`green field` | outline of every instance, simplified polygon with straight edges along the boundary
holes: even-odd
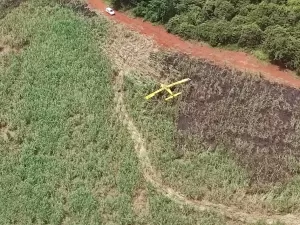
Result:
[[[29,1],[14,9],[1,20],[0,43],[2,49],[0,57],[0,173],[0,224],[156,224],[178,224],[226,225],[226,219],[211,212],[197,212],[192,209],[179,206],[159,194],[148,184],[143,181],[131,139],[126,130],[117,119],[114,108],[111,63],[102,51],[104,41],[106,37],[107,23],[104,19],[93,17],[89,18],[68,8],[57,5],[48,6],[37,1]]]
[[[0,25],[4,28],[0,37],[11,37],[8,44],[13,47],[14,43],[27,42],[19,54],[7,54],[1,58],[1,81],[0,96],[2,132],[8,135],[9,139],[1,139],[1,147],[0,216],[0,224],[59,224],[65,221],[71,224],[99,224],[109,220],[127,223],[134,219],[130,202],[139,179],[136,160],[131,151],[132,145],[123,127],[119,125],[113,114],[112,93],[109,76],[111,72],[109,62],[99,50],[99,45],[105,34],[106,22],[99,20],[88,20],[69,10],[58,7],[36,7],[29,3],[23,5],[4,18]]]
[[[246,223],[231,219],[215,210],[198,210],[190,205],[178,204],[147,180],[137,154],[131,132],[122,124],[120,113],[116,110],[115,95],[116,58],[106,55],[109,41],[112,37],[108,31],[113,24],[101,17],[73,4],[77,0],[71,0],[71,4],[56,4],[69,1],[51,1],[37,0],[17,1],[5,0],[0,6],[0,96],[0,225],[15,224],[83,224],[120,224],[187,225],[191,224],[208,225],[246,225]],[[155,89],[157,84],[151,78],[130,73],[125,76],[123,92],[127,110],[146,142],[146,147],[157,176],[161,176],[163,185],[182,193],[189,199],[202,200],[242,207],[246,212],[262,213],[267,212],[294,213],[300,211],[299,176],[283,184],[279,184],[268,190],[255,189],[251,184],[251,177],[248,170],[239,164],[224,145],[214,149],[207,148],[197,135],[186,136],[177,132],[178,117],[186,102],[179,100],[166,103],[160,97],[149,101],[144,101],[144,95]],[[254,224],[259,225],[267,224],[262,221]],[[131,70],[138,71],[138,67]]]

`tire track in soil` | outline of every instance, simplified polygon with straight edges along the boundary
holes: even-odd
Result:
[[[231,220],[247,223],[254,223],[262,220],[269,224],[274,224],[279,221],[283,222],[287,225],[299,225],[300,217],[292,214],[282,215],[264,215],[257,212],[249,213],[242,212],[237,207],[222,205],[224,204],[217,204],[206,201],[201,201],[191,200],[179,192],[163,184],[163,181],[159,178],[159,174],[152,165],[145,144],[146,143],[138,129],[134,124],[133,120],[126,111],[126,107],[124,102],[123,79],[125,71],[120,71],[115,78],[114,84],[116,111],[120,120],[127,128],[134,143],[134,147],[141,167],[143,176],[145,180],[155,187],[158,192],[178,204],[190,206],[199,211],[203,211],[212,210]]]
[[[246,71],[261,74],[267,79],[272,82],[275,82],[291,86],[291,87],[300,88],[300,79],[292,71],[284,70],[277,66],[269,63],[265,63],[246,53],[219,49],[196,43],[189,42],[182,39],[175,35],[168,33],[163,26],[156,26],[139,18],[132,18],[122,12],[118,12],[113,16],[108,15],[105,11],[106,6],[103,0],[86,0],[89,5],[90,10],[96,10],[110,19],[123,24],[128,28],[152,38],[157,43],[164,48],[171,49],[213,62],[215,64],[222,66],[226,65],[242,71]]]

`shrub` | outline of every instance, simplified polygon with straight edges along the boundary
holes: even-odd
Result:
[[[278,25],[270,27],[265,31],[265,40],[263,45],[264,49],[268,54],[270,59],[271,60],[280,64],[282,64],[286,67],[294,69],[298,68],[300,64],[300,41],[295,38],[292,36],[290,34],[286,29]]]
[[[239,11],[239,15],[243,16],[247,16],[250,12],[255,10],[257,7],[257,5],[252,4],[248,4],[250,5],[247,5],[243,7],[241,7]]]
[[[169,20],[167,24],[166,23],[166,27],[167,31],[175,34],[178,34],[177,29],[179,26],[181,22],[182,16],[178,15],[175,16]]]
[[[238,42],[238,45],[242,47],[255,47],[261,43],[263,36],[263,32],[257,24],[253,23],[253,24],[244,25],[242,28],[241,33],[241,35]]]
[[[214,11],[214,15],[218,18],[224,20],[231,20],[234,16],[236,12],[235,8],[230,2],[226,1],[220,1],[216,6]]]
[[[110,1],[112,5],[115,9],[126,8],[124,9],[129,8],[133,6],[136,6],[138,2],[134,0],[110,0]]]
[[[255,22],[264,30],[266,27],[277,24],[282,26],[288,24],[288,12],[287,8],[273,3],[268,4],[264,2],[263,2],[257,6],[255,10],[251,11],[248,15],[249,19],[253,22]]]
[[[251,2],[251,0],[227,0],[237,8],[238,8],[244,7],[250,4]]]
[[[287,0],[264,0],[268,3],[281,4],[286,4],[287,2]]]
[[[194,39],[196,38],[195,31],[195,26],[186,22],[182,22],[184,23],[181,23],[178,30],[179,32],[178,34],[183,37],[189,39]]]
[[[196,26],[188,22],[188,20],[187,16],[181,15],[177,15],[172,18],[169,21],[166,26],[168,32],[170,32],[174,34],[177,34],[185,38],[189,39],[194,38],[192,39],[197,39],[196,30]]]
[[[288,18],[287,19],[290,25],[295,26],[299,25],[300,17],[300,0],[299,2],[299,6],[289,8]]]
[[[256,22],[256,24],[258,24],[261,29],[264,30],[268,27],[274,25],[274,24],[270,18],[266,16],[263,16],[255,20],[251,20],[252,22]]]
[[[186,14],[186,22],[187,22],[193,25],[197,25],[202,23],[206,20],[205,16],[200,7],[196,6],[191,6]]]
[[[216,1],[214,0],[207,0],[202,9],[203,14],[205,15],[206,19],[210,19],[214,16],[214,12],[216,5]]]
[[[238,15],[234,17],[231,21],[232,24],[237,25],[243,25],[249,23],[249,19],[245,16]]]
[[[300,1],[298,0],[287,0],[287,5],[290,6],[300,6]]]
[[[300,23],[299,23],[294,27],[290,28],[289,31],[292,35],[293,36],[299,40],[300,40]]]
[[[175,16],[176,12],[175,5],[173,0],[150,0],[146,5],[146,9],[147,9],[144,16],[145,16],[145,19],[150,21],[153,22],[160,22],[164,23],[168,22],[168,20],[174,16]]]
[[[195,30],[196,34],[194,35],[196,35],[198,40],[209,41],[210,39],[211,34],[214,27],[215,22],[213,21],[208,21],[204,23],[197,26],[196,26]]]
[[[226,20],[221,20],[216,23],[210,33],[210,37],[209,41],[212,46],[225,45],[230,44],[237,43],[238,40],[240,36],[239,28],[232,25],[231,22],[225,21]]]
[[[147,8],[147,4],[146,2],[142,2],[138,4],[133,10],[134,15],[136,16],[143,17],[145,16],[148,9]]]

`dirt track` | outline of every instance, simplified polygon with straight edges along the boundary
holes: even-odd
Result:
[[[110,18],[125,25],[138,32],[151,37],[160,45],[166,48],[172,49],[211,61],[219,65],[228,65],[242,71],[246,70],[251,72],[263,74],[266,79],[280,83],[286,84],[293,87],[300,88],[300,81],[291,71],[283,71],[277,66],[261,62],[254,57],[245,53],[221,50],[207,46],[203,46],[185,41],[176,36],[166,32],[166,30],[161,26],[155,26],[148,22],[145,22],[141,19],[128,17],[125,13],[117,12],[115,16],[110,16],[105,13],[103,14]],[[104,13],[106,6],[102,0],[87,0],[91,8]]]

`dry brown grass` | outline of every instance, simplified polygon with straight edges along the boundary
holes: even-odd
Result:
[[[149,204],[147,196],[147,190],[145,189],[140,189],[136,191],[133,201],[133,210],[136,215],[144,215],[144,216],[148,214],[149,212]]]
[[[25,47],[29,45],[29,41],[27,40],[19,39],[15,37],[7,35],[3,35],[1,29],[0,32],[0,57],[3,56],[7,55],[10,53],[18,53]]]
[[[106,46],[104,50],[109,57],[113,62],[116,67],[116,70],[122,69],[124,71],[137,71],[146,75],[150,75],[154,78],[160,77],[158,72],[159,66],[153,67],[150,63],[149,58],[152,53],[158,52],[158,48],[152,39],[148,38],[130,30],[123,26],[112,21],[109,32],[109,37],[107,40]]]
[[[193,136],[211,146],[224,145],[242,166],[250,172],[252,184],[264,184],[285,181],[300,172],[299,164],[300,154],[300,119],[300,90],[277,84],[273,84],[257,76],[251,76],[225,68],[220,68],[209,63],[194,59],[182,54],[167,54],[159,58],[163,61],[165,73],[177,70],[181,76],[192,78],[189,90],[183,97],[184,103],[180,110],[178,120],[178,129],[184,137]],[[182,137],[179,142],[181,147],[185,144]]]

